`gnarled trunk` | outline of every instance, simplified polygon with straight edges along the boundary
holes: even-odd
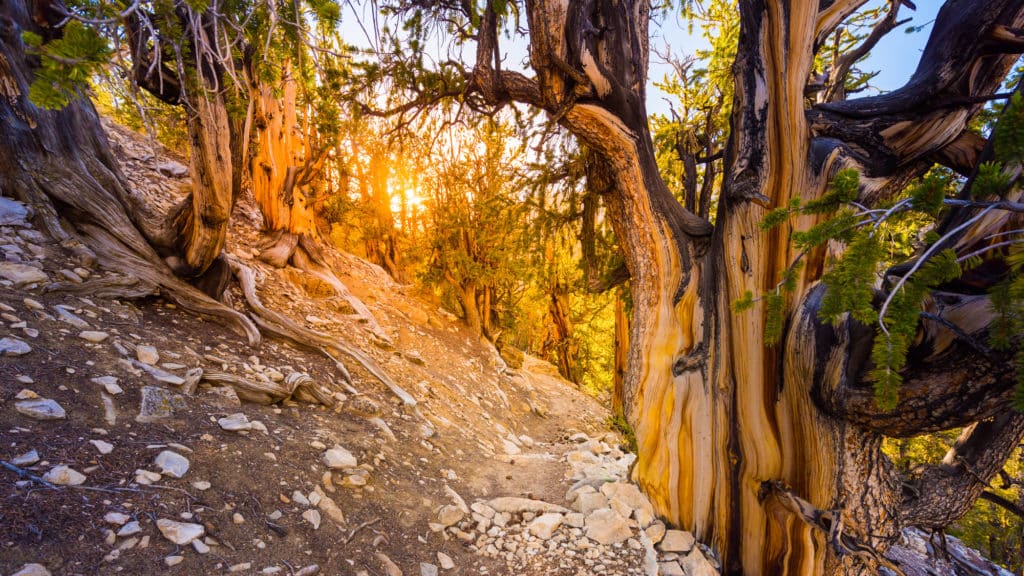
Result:
[[[871,393],[863,379],[874,331],[848,321],[839,328],[823,325],[817,318],[827,254],[823,248],[812,251],[783,303],[784,333],[779,345],[766,346],[766,335],[774,330],[764,300],[743,314],[732,314],[730,304],[746,295],[773,292],[796,257],[788,232],[810,228],[819,217],[803,216],[769,232],[759,226],[767,212],[794,199],[820,198],[839,169],[854,168],[862,174],[859,202],[870,206],[890,196],[937,161],[962,169],[976,165],[980,152],[966,125],[995,90],[1024,46],[1019,31],[1024,19],[1024,2],[949,0],[937,19],[917,73],[905,87],[888,95],[814,106],[804,97],[817,48],[865,0],[740,0],[741,33],[735,73],[735,101],[715,227],[676,200],[659,177],[644,108],[648,47],[648,4],[591,0],[572,4],[534,0],[527,3],[534,79],[490,67],[498,52],[494,10],[484,12],[472,88],[491,102],[511,97],[546,109],[605,161],[615,181],[606,198],[609,215],[629,267],[633,306],[627,374],[623,383],[624,411],[634,427],[640,452],[635,474],[662,517],[693,532],[720,553],[728,574],[874,574],[893,563],[883,555],[906,521],[944,524],[963,512],[962,503],[940,498],[903,499],[897,473],[881,452],[882,433],[898,434],[864,416],[856,423],[829,401]],[[912,360],[906,369],[906,427],[922,430],[964,425],[1006,410],[1007,376],[979,362],[958,368],[985,375],[969,397],[958,396],[955,377],[928,386],[921,376],[939,358],[957,357],[967,346],[923,329],[921,347],[933,350],[933,358]],[[979,490],[965,470],[978,463],[984,476],[1022,433],[1016,419],[975,428],[978,437],[963,440],[965,467],[946,470],[942,486],[923,486],[922,490]],[[942,423],[912,405],[929,392],[944,402],[959,398],[963,411],[955,418],[944,407]],[[978,240],[1009,222],[981,221],[970,236]],[[977,337],[986,327],[976,321],[967,332]]]
[[[148,211],[143,200],[129,188],[113,157],[95,111],[88,99],[80,96],[58,111],[38,109],[28,98],[28,87],[32,80],[37,59],[27,57],[21,33],[29,30],[49,39],[61,37],[60,23],[65,19],[60,6],[27,0],[11,0],[0,5],[0,125],[0,192],[31,204],[46,231],[85,262],[98,261],[103,267],[124,277],[120,283],[102,279],[76,286],[78,290],[128,297],[161,291],[189,310],[222,318],[248,336],[251,343],[259,342],[259,332],[247,318],[220,304],[175,278],[153,246],[163,247],[173,241],[156,222],[160,219]]]

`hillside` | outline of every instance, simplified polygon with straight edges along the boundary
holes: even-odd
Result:
[[[634,487],[623,483],[633,458],[606,425],[603,406],[558,377],[554,367],[528,357],[521,370],[508,369],[491,347],[475,341],[452,314],[426,305],[410,286],[398,286],[376,267],[351,256],[338,255],[349,268],[335,271],[356,300],[296,268],[275,269],[256,261],[259,217],[248,201],[239,203],[227,251],[260,274],[258,293],[264,304],[300,323],[361,350],[417,402],[414,407],[349,358],[340,358],[351,372],[351,385],[324,355],[268,339],[255,348],[219,324],[191,315],[156,296],[130,301],[104,298],[103,285],[123,282],[69,246],[56,245],[32,225],[31,209],[0,197],[2,228],[0,366],[0,440],[0,574],[389,574],[642,574],[654,561],[652,544],[666,532]],[[147,201],[166,210],[181,192],[181,165],[122,128],[107,126],[128,180]],[[679,573],[678,557],[696,575],[712,569],[687,533],[671,532],[662,573]],[[288,399],[268,405],[238,399],[261,399],[248,389],[284,384],[295,391]],[[332,407],[315,401],[312,386]],[[231,298],[243,301],[237,284]]]

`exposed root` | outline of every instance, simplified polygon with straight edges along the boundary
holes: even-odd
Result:
[[[45,292],[58,292],[102,298],[136,299],[156,295],[159,291],[156,286],[144,284],[136,277],[119,275],[110,275],[80,283],[66,282],[56,282],[45,286]]]
[[[216,371],[205,371],[202,376],[202,380],[211,383],[231,386],[236,392],[240,399],[259,404],[268,405],[294,396],[301,400],[320,403],[330,407],[334,406],[334,401],[332,397],[320,390],[311,377],[303,373],[291,373],[282,382],[264,381],[253,381],[234,374]]]
[[[407,392],[395,383],[377,364],[373,359],[361,351],[343,343],[335,337],[303,327],[285,316],[264,306],[258,296],[256,289],[256,271],[234,259],[229,259],[232,268],[241,285],[245,299],[254,312],[257,323],[267,332],[305,347],[316,350],[335,361],[341,371],[345,368],[335,359],[335,355],[344,355],[354,360],[381,382],[407,406],[416,407],[417,401]]]

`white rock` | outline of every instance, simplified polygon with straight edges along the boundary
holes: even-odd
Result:
[[[180,555],[171,555],[173,556],[168,556],[164,558],[164,562],[166,566],[171,567],[175,566],[181,563],[184,559],[184,557]]]
[[[604,495],[598,492],[591,492],[589,493],[579,493],[576,499],[572,506],[573,510],[586,515],[596,510],[608,507],[608,500]]]
[[[126,514],[118,512],[108,512],[104,517],[104,522],[114,525],[119,526],[123,525],[130,520],[130,516]]]
[[[148,365],[155,365],[159,363],[160,357],[158,350],[155,347],[146,345],[140,345],[136,347],[136,357],[141,362]]]
[[[105,455],[110,454],[115,446],[105,441],[101,440],[90,440],[89,443],[93,445],[97,450],[100,454]]]
[[[154,461],[155,465],[160,468],[161,474],[177,478],[182,478],[187,472],[190,466],[189,460],[185,457],[171,450],[164,450],[158,454]]]
[[[205,533],[205,529],[202,525],[189,523],[184,523],[162,518],[157,520],[157,526],[161,533],[165,538],[178,545],[187,545],[197,538],[202,537]]]
[[[439,551],[437,554],[437,558],[441,568],[444,570],[450,570],[455,567],[455,564],[451,557],[444,553]]]
[[[667,530],[658,547],[662,552],[671,553],[687,553],[693,549],[695,542],[695,538],[690,532],[678,530]]]
[[[353,468],[357,466],[357,459],[346,449],[336,444],[334,447],[326,451],[323,456],[323,462],[328,468],[337,469]]]
[[[134,479],[135,482],[142,485],[149,485],[162,479],[161,474],[147,470],[137,469],[135,472],[136,475]]]
[[[29,451],[10,460],[10,463],[16,466],[30,466],[40,461],[39,453],[34,449]]]
[[[610,508],[605,508],[594,511],[586,519],[585,524],[587,537],[603,545],[610,545],[624,541],[632,535],[626,519]]]
[[[200,491],[204,491],[210,489],[211,483],[207,481],[196,481],[191,484],[193,488]]]
[[[421,576],[438,576],[439,572],[437,566],[426,562],[420,562],[420,572]]]
[[[106,340],[109,336],[108,332],[98,331],[93,331],[87,330],[79,333],[79,337],[82,339],[92,343],[100,343]]]
[[[673,560],[674,561],[662,562],[658,563],[660,576],[685,576],[686,574],[678,562]]]
[[[130,536],[138,533],[142,531],[142,529],[138,521],[133,521],[127,523],[118,530],[117,536],[121,537]]]
[[[200,554],[206,554],[210,552],[210,548],[203,540],[199,539],[194,539],[191,543],[195,551]]]
[[[503,450],[506,455],[512,456],[517,455],[521,453],[521,449],[515,444],[509,440],[505,438],[501,439],[502,445]]]
[[[115,395],[123,393],[123,389],[118,384],[118,378],[111,376],[103,376],[90,379],[92,382],[103,387],[106,392],[112,395]]]
[[[245,523],[245,519],[243,515],[235,511],[232,515],[232,521],[234,525],[240,525]]]
[[[458,506],[452,505],[445,505],[440,507],[438,514],[438,519],[439,523],[446,527],[452,526],[458,523],[464,518],[465,514]]]
[[[718,572],[696,546],[690,553],[681,560],[679,562],[684,572],[688,576],[718,576]]]
[[[42,479],[53,484],[60,485],[69,485],[73,486],[82,484],[86,481],[86,476],[79,472],[65,465],[59,465],[52,468],[42,476]]]
[[[17,572],[11,575],[14,576],[52,576],[50,571],[46,569],[43,565],[36,563],[24,564]]]
[[[32,284],[44,283],[49,281],[49,277],[41,270],[32,266],[13,262],[0,262],[0,277],[13,282],[16,287],[20,288]]]
[[[487,505],[497,512],[503,512],[512,514],[525,512],[542,513],[550,512],[567,513],[569,510],[561,506],[542,501],[519,497],[499,497],[488,501]]]
[[[312,525],[315,530],[319,528],[322,519],[319,511],[315,509],[308,509],[302,513],[302,518]]]
[[[304,506],[309,506],[310,502],[306,495],[299,490],[295,490],[292,494],[291,499],[297,504]]]
[[[244,413],[235,413],[226,417],[220,418],[217,422],[222,429],[229,431],[244,431],[251,430],[252,426],[247,417]]]
[[[27,343],[19,339],[11,337],[5,337],[0,340],[0,356],[21,356],[29,353],[32,349]]]
[[[543,540],[547,540],[551,538],[556,530],[563,523],[563,515],[558,513],[546,513],[537,517],[529,523],[528,529],[531,534]]]

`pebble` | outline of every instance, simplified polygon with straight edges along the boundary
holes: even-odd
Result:
[[[437,566],[426,562],[420,562],[420,572],[421,576],[438,576],[439,572]]]
[[[5,337],[0,340],[0,355],[5,356],[21,356],[30,353],[32,350],[30,346],[25,342],[19,339],[11,337]]]
[[[119,526],[123,525],[130,520],[130,516],[126,514],[118,512],[109,512],[105,514],[103,519],[106,523]]]
[[[103,387],[108,394],[115,395],[123,393],[123,389],[118,384],[118,378],[111,376],[103,376],[90,379],[92,382]]]
[[[312,525],[315,530],[319,528],[322,519],[319,511],[314,509],[308,509],[301,514],[302,518]]]
[[[141,362],[148,365],[155,365],[159,363],[160,355],[158,351],[155,347],[146,345],[140,345],[136,347],[136,357]]]
[[[79,333],[79,337],[82,339],[92,343],[100,343],[106,340],[109,336],[108,332],[98,331],[91,331],[87,330]]]
[[[194,489],[201,491],[205,491],[211,488],[211,483],[207,481],[196,481],[191,484]]]
[[[136,534],[140,533],[142,529],[138,521],[133,521],[127,523],[123,526],[117,531],[117,536],[122,537],[130,536]]]
[[[29,451],[10,460],[10,463],[18,467],[30,466],[40,461],[39,453],[34,449]]]
[[[172,555],[164,558],[164,562],[166,566],[171,567],[175,566],[184,561],[184,557],[180,555]]]
[[[114,447],[113,445],[109,443],[102,440],[90,440],[89,443],[93,445],[101,455],[106,455],[111,453]]]
[[[188,472],[190,465],[189,459],[171,450],[164,450],[158,454],[153,463],[160,469],[161,474],[177,478],[181,478]]]
[[[336,444],[334,447],[326,451],[323,456],[323,461],[326,466],[332,469],[340,469],[353,468],[357,466],[357,460],[353,454],[346,449]]]
[[[450,570],[455,567],[455,564],[451,557],[444,553],[439,551],[437,554],[438,563],[443,570]]]
[[[252,430],[252,425],[244,413],[235,413],[225,417],[221,418],[217,420],[219,426],[226,431],[234,431],[236,432]]]
[[[50,571],[40,564],[36,563],[24,564],[17,572],[11,575],[14,576],[52,576]]]
[[[237,512],[232,514],[232,522],[236,525],[240,525],[245,523],[245,519],[243,515]]]
[[[86,476],[70,467],[66,465],[59,465],[52,468],[43,475],[42,479],[53,484],[60,485],[67,485],[74,486],[83,484],[86,480]]]
[[[173,520],[161,518],[157,520],[157,526],[162,535],[168,540],[179,545],[186,545],[205,534],[205,529],[202,525],[189,523],[178,522]]]

